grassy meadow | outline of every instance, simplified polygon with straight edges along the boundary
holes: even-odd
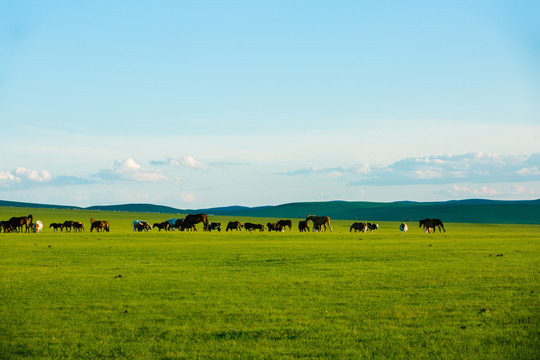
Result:
[[[266,223],[277,218],[231,218],[210,216],[210,221],[222,221],[223,231],[203,232],[201,223],[198,232],[163,232],[133,233],[130,223],[137,218],[152,223],[180,216],[168,214],[13,208],[0,206],[0,220],[32,214],[46,226],[41,234],[0,234],[0,359],[79,359],[116,358],[139,359],[321,359],[538,359],[540,351],[540,225],[514,225],[445,223],[446,233],[424,234],[415,223],[410,223],[408,234],[399,233],[399,222],[379,222],[380,229],[370,233],[349,233],[350,221],[332,221],[333,233],[298,233],[296,218],[292,233],[225,232],[226,221],[233,220]],[[65,220],[84,221],[85,233],[55,233],[48,225]],[[110,233],[89,233],[90,217],[111,222]]]

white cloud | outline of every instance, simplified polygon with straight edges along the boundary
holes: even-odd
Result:
[[[328,176],[332,178],[339,178],[344,174],[340,171],[330,171],[329,173],[328,171]]]
[[[28,169],[24,167],[18,167],[17,169],[11,172],[0,172],[0,185],[5,188],[9,188],[13,186],[18,187],[22,187],[34,185],[39,184],[47,184],[52,182],[53,178],[47,170],[38,171],[33,169]]]
[[[162,166],[167,165],[181,167],[188,167],[188,168],[204,170],[208,169],[208,166],[203,164],[195,159],[193,156],[187,155],[188,156],[183,156],[179,158],[175,157],[168,157],[165,161],[153,160],[149,164]]]
[[[146,169],[139,165],[132,158],[128,158],[121,161],[115,161],[114,165],[107,169],[101,170],[93,176],[106,180],[126,180],[130,181],[153,182],[165,181],[168,178],[164,176],[161,173]]]
[[[519,195],[533,195],[535,194],[535,190],[531,188],[528,188],[522,185],[514,185],[514,193],[512,194]]]
[[[498,190],[485,186],[481,186],[480,188],[470,188],[465,186],[461,186],[454,184],[450,190],[447,191],[454,196],[473,195],[486,195],[493,196],[501,194]]]
[[[191,156],[183,156],[181,159],[181,164],[185,166],[190,168],[201,169],[205,169],[209,168],[205,165],[196,160]]]
[[[526,176],[529,175],[535,175],[540,176],[540,171],[537,166],[533,166],[528,168],[525,167],[516,171],[517,174]]]
[[[5,186],[11,184],[15,183],[19,183],[21,182],[21,178],[16,176],[9,172],[0,172],[0,184]]]
[[[27,169],[23,167],[20,167],[15,170],[15,174],[16,176],[21,178],[22,179],[26,179],[30,181],[44,182],[49,181],[53,178],[51,176],[45,169],[40,172],[36,171],[38,170]]]

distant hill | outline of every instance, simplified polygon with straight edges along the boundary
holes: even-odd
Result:
[[[500,201],[476,199],[439,202],[417,202],[405,201],[388,203],[335,201],[321,202],[304,202],[284,204],[275,206],[246,207],[242,206],[236,206],[186,210],[165,206],[149,204],[130,204],[93,206],[85,208],[70,206],[40,204],[5,201],[0,201],[0,206],[41,208],[78,209],[113,211],[142,212],[184,214],[203,213],[226,216],[238,216],[284,218],[303,218],[308,214],[325,215],[334,219],[384,221],[417,220],[425,218],[439,218],[446,222],[481,223],[540,224],[540,200],[508,201]]]

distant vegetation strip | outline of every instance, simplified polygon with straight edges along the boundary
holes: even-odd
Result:
[[[213,215],[233,216],[296,218],[304,218],[308,214],[314,214],[328,216],[333,219],[351,220],[356,219],[362,220],[393,221],[408,220],[417,221],[421,219],[436,217],[441,219],[445,222],[470,223],[532,224],[540,224],[540,200],[506,201],[499,201],[475,199],[441,202],[412,202],[406,201],[386,203],[372,202],[358,202],[340,201],[291,203],[274,206],[246,207],[242,206],[235,206],[200,209],[179,209],[167,206],[148,204],[132,204],[93,206],[85,208],[74,206],[39,204],[0,200],[0,206],[42,208],[93,210],[159,213],[175,213],[184,214],[205,213]]]

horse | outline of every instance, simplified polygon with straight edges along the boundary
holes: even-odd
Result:
[[[156,227],[161,231],[162,229],[166,231],[169,230],[170,226],[170,225],[166,220],[165,222],[159,223],[155,223],[153,224],[153,228],[157,228]]]
[[[274,231],[283,231],[283,230],[279,224],[275,223],[267,223],[268,230],[269,232]]]
[[[145,221],[140,220],[136,220],[134,221],[133,222],[133,231],[138,231],[138,232],[151,230],[151,226]]]
[[[287,226],[289,229],[289,231],[292,231],[292,221],[290,220],[279,220],[277,223],[284,231]]]
[[[63,228],[67,230],[66,231],[70,232],[73,226],[74,222],[75,221],[65,221],[63,224]]]
[[[400,227],[400,231],[404,233],[406,233],[408,231],[408,227],[405,223],[401,223]]]
[[[241,231],[241,229],[243,226],[241,222],[237,221],[230,221],[227,226],[226,229],[226,231],[231,230],[231,231],[234,230]]]
[[[29,232],[31,228],[31,226],[30,226],[33,222],[33,216],[31,215],[26,216],[28,217],[12,217],[8,222],[10,227],[17,232],[22,231],[22,226],[25,225],[26,227],[25,232]]]
[[[51,223],[49,227],[50,229],[52,226],[55,232],[59,229],[61,230],[59,231],[63,231],[63,224],[57,223]]]
[[[74,222],[73,225],[73,230],[76,231],[81,232],[85,230],[84,227],[83,223],[81,222]]]
[[[191,222],[190,224],[186,223],[185,223],[183,218],[179,219],[176,219],[175,223],[173,224],[171,229],[174,231],[176,229],[178,229],[180,231],[184,231],[188,230],[193,231],[197,231],[195,226]]]
[[[305,221],[307,222],[311,220],[313,222],[314,226],[314,230],[317,229],[321,231],[323,224],[326,232],[326,225],[327,223],[332,233],[333,230],[330,223],[330,218],[327,216],[325,216],[307,215]]]
[[[12,230],[9,224],[9,221],[0,221],[0,229],[4,229],[3,230],[4,233],[11,232]]]
[[[367,224],[365,223],[356,222],[352,224],[351,223],[350,230],[351,233],[354,228],[354,230],[355,232],[360,231],[362,232],[366,232],[367,228]]]
[[[41,233],[43,228],[43,225],[41,221],[39,220],[37,220],[33,225],[32,223],[32,228],[33,232],[37,233]]]
[[[169,227],[165,230],[175,231],[176,229],[180,229],[183,219],[172,218],[165,221],[169,224]]]
[[[370,223],[366,223],[366,229],[370,231],[370,233],[372,233],[374,229],[375,230],[379,229],[379,225],[377,224]]]
[[[255,230],[259,230],[259,232],[263,232],[264,230],[264,225],[260,224],[253,224],[253,229]]]
[[[90,232],[92,232],[94,228],[98,233],[100,230],[109,232],[109,222],[107,221],[94,220],[93,218],[90,219],[91,225]]]
[[[199,223],[202,222],[204,226],[203,225],[203,230],[205,231],[209,231],[208,224],[208,216],[205,214],[200,213],[202,214],[190,214],[185,217],[183,222],[182,225],[182,231],[186,228],[192,228],[196,231],[197,231],[194,225]]]
[[[442,221],[439,219],[425,219],[419,221],[419,227],[429,228],[433,228],[433,232],[435,232],[435,228],[437,227],[439,228],[439,232],[443,232],[441,231],[441,227],[444,232],[446,231],[444,228]]]
[[[208,231],[215,230],[221,231],[221,223],[217,222],[211,222],[208,227]]]
[[[304,220],[300,220],[298,226],[300,232],[309,232],[309,228],[308,223]]]

